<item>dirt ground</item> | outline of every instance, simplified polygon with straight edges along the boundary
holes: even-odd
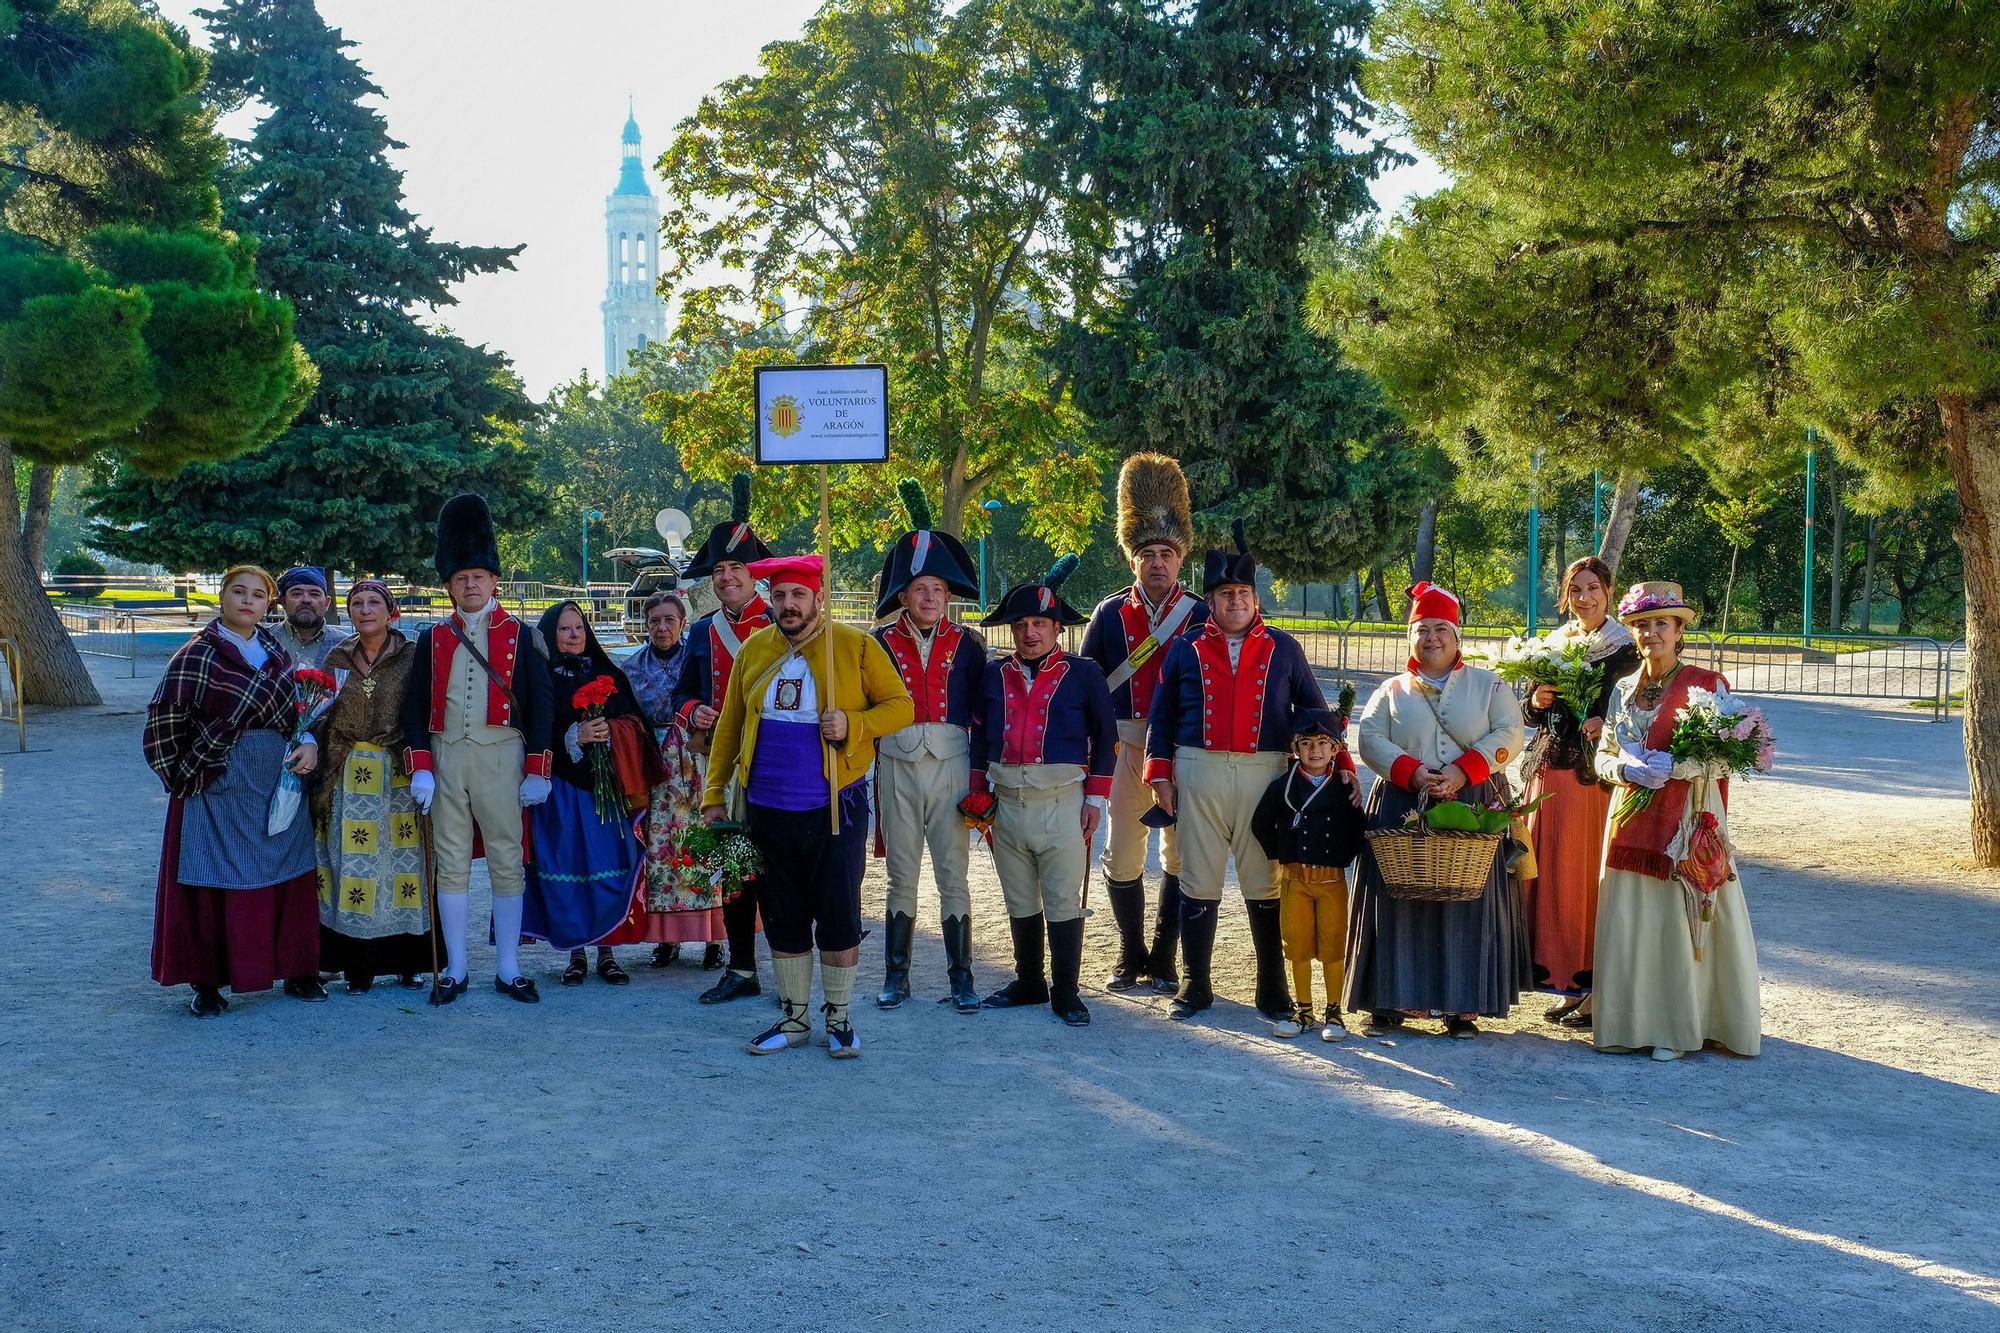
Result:
[[[1537,996],[1472,1044],[1417,1031],[1388,1040],[1277,1042],[1244,1006],[1251,976],[1241,903],[1226,904],[1216,978],[1230,999],[1195,1026],[1166,1022],[1164,1001],[1087,992],[1095,1023],[1073,1032],[1044,1011],[957,1015],[928,1001],[944,989],[933,904],[918,942],[917,1002],[878,1014],[879,935],[864,943],[856,1016],[866,1058],[837,1064],[816,1048],[754,1060],[741,1043],[770,1019],[769,1001],[698,1007],[699,969],[635,970],[631,987],[561,990],[549,949],[524,955],[546,998],[528,1009],[481,989],[443,1012],[393,987],[308,1007],[274,993],[239,998],[222,1021],[199,1023],[146,976],[153,876],[164,799],[139,755],[138,728],[157,657],[131,682],[107,670],[104,709],[31,717],[29,754],[0,753],[0,989],[7,1093],[0,1111],[0,1322],[12,1329],[789,1328],[2000,1328],[2000,998],[2000,879],[1967,869],[1961,729],[1906,708],[1773,699],[1781,772],[1740,786],[1734,823],[1762,958],[1766,1045],[1756,1061],[1702,1054],[1671,1065],[1592,1053],[1586,1038],[1544,1024]],[[981,989],[1003,980],[1007,932],[989,859],[975,853]],[[1108,969],[1114,932],[1105,911],[1089,927],[1088,979]],[[871,870],[867,910],[879,921],[882,881]]]

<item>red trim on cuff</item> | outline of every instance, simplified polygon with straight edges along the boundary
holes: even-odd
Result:
[[[552,752],[545,751],[524,756],[524,776],[532,776],[546,778],[551,777]]]
[[[989,789],[989,775],[984,769],[971,771],[969,775],[969,791],[975,793],[986,793]]]
[[[1491,775],[1491,769],[1484,756],[1476,750],[1468,750],[1452,762],[1464,772],[1470,784],[1486,782]]]
[[[690,699],[677,710],[675,716],[677,721],[686,728],[692,729],[692,715],[694,710],[699,704],[698,700]]]
[[[1108,799],[1111,793],[1113,778],[1109,776],[1098,776],[1093,775],[1085,777],[1084,788],[1086,797],[1102,797]]]
[[[1334,767],[1344,772],[1353,773],[1357,772],[1355,763],[1350,753],[1344,749],[1335,754]]]
[[[432,752],[428,749],[419,749],[412,747],[406,747],[404,757],[407,771],[411,773],[433,771]]]
[[[1147,783],[1165,780],[1174,781],[1174,761],[1169,758],[1148,757],[1145,763],[1143,775]]]
[[[1406,754],[1400,756],[1393,762],[1389,777],[1394,784],[1407,790],[1412,790],[1412,778],[1421,766],[1414,757]]]

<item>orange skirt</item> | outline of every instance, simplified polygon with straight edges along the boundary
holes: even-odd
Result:
[[[1595,783],[1582,783],[1572,770],[1548,768],[1532,783],[1527,796],[1554,793],[1529,817],[1528,827],[1537,862],[1538,876],[1523,883],[1535,987],[1565,993],[1582,993],[1592,988],[1593,946],[1604,843],[1611,793]]]

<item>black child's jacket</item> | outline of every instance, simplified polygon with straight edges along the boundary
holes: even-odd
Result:
[[[1312,783],[1299,770],[1295,762],[1267,788],[1252,817],[1252,829],[1266,854],[1281,864],[1345,868],[1358,856],[1364,844],[1365,816],[1352,803],[1338,768],[1330,769],[1326,782],[1315,796]]]

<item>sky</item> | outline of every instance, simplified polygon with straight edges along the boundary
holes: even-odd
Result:
[[[541,0],[317,0],[322,17],[358,45],[350,51],[386,94],[382,107],[392,136],[408,145],[392,158],[405,174],[406,203],[439,239],[469,244],[526,245],[513,270],[471,278],[457,289],[458,304],[435,315],[462,336],[506,352],[536,398],[582,371],[601,378],[605,199],[616,181],[628,93],[645,139],[641,154],[649,169],[680,120],[694,111],[702,95],[727,78],[754,70],[758,51],[766,42],[794,37],[821,0],[570,0],[558,7]],[[1389,209],[1407,195],[1436,189],[1441,177],[1427,162],[1377,181],[1376,198]],[[195,2],[165,0],[160,11],[203,39]]]

